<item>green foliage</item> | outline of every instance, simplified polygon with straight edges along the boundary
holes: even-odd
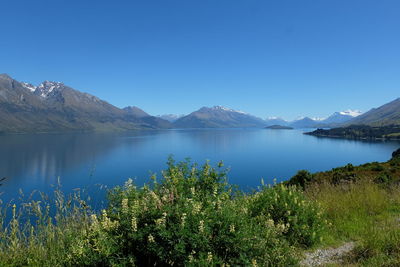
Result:
[[[77,193],[68,200],[57,190],[54,201],[44,201],[49,198],[44,196],[42,201],[29,201],[19,209],[14,208],[13,218],[0,232],[0,264],[8,266],[156,266],[292,266],[298,264],[297,250],[293,245],[299,244],[308,246],[317,242],[322,225],[320,214],[316,205],[306,200],[300,191],[294,188],[287,189],[281,186],[266,188],[252,194],[245,194],[226,183],[226,173],[221,162],[215,169],[207,163],[200,167],[187,161],[176,163],[171,159],[159,182],[154,175],[150,184],[137,188],[130,179],[124,186],[110,190],[108,207],[99,214],[94,213]],[[50,216],[51,210],[55,210],[55,216]],[[280,200],[272,202],[275,195]]]
[[[388,187],[377,184],[372,181],[358,181],[354,183],[337,185],[326,183],[315,184],[307,188],[306,195],[320,204],[325,212],[329,225],[325,238],[333,243],[340,243],[344,241],[356,241],[357,246],[348,259],[348,263],[357,263],[364,266],[398,266],[400,263],[400,229],[399,225],[400,203],[399,187]]]
[[[392,153],[392,157],[393,159],[397,159],[400,158],[400,148],[398,149]]]
[[[287,183],[290,185],[294,185],[299,186],[304,189],[307,184],[313,180],[313,175],[309,172],[306,170],[299,170],[296,175],[291,178]]]
[[[234,190],[225,180],[226,173],[221,169],[222,164],[217,168],[213,168],[207,163],[199,168],[194,164],[187,162],[176,164],[170,159],[169,167],[163,174],[163,178],[159,183],[155,178],[153,183],[138,189],[130,181],[123,187],[115,188],[110,194],[110,206],[105,215],[97,221],[100,226],[98,231],[103,232],[110,240],[117,240],[113,245],[118,253],[109,256],[117,258],[134,258],[137,265],[142,266],[167,265],[240,265],[281,266],[294,264],[296,260],[293,256],[293,251],[282,236],[279,228],[265,220],[261,221],[257,218],[252,217],[248,210],[250,198]],[[113,227],[100,227],[108,219]]]
[[[261,217],[267,220],[271,218],[274,224],[283,229],[283,233],[286,239],[292,244],[308,247],[312,246],[320,241],[325,224],[322,212],[315,202],[307,200],[304,195],[303,192],[292,186],[286,188],[283,184],[272,187],[264,187],[262,191],[254,195],[250,208],[252,216]]]

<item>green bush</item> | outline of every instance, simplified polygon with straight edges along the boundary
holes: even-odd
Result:
[[[254,195],[250,208],[252,216],[265,218],[266,220],[271,219],[276,226],[283,229],[283,233],[287,240],[292,244],[298,244],[309,247],[319,242],[325,225],[323,215],[320,209],[316,203],[306,199],[302,191],[293,186],[285,187],[283,184],[272,187],[264,187],[262,191]]]
[[[154,177],[154,182],[141,188],[135,187],[129,180],[124,187],[117,187],[109,193],[110,205],[100,218],[94,218],[94,232],[89,243],[93,246],[87,249],[94,251],[101,251],[106,248],[107,257],[129,259],[139,266],[170,265],[205,265],[278,266],[287,266],[296,263],[292,250],[286,241],[281,236],[281,230],[266,220],[261,221],[257,218],[253,218],[249,212],[249,197],[237,192],[225,182],[225,171],[221,170],[222,164],[217,169],[212,167],[207,163],[200,168],[187,162],[176,164],[170,159],[169,167],[163,174],[163,178],[159,183]],[[97,245],[96,241],[100,236],[102,240],[114,240],[110,243]]]
[[[309,171],[305,170],[299,170],[296,175],[291,178],[287,183],[290,185],[294,185],[302,187],[304,189],[307,184],[308,183],[313,180],[313,176]]]
[[[302,192],[294,187],[285,188],[282,184],[271,187],[264,187],[252,194],[246,194],[227,183],[225,171],[221,162],[217,167],[212,167],[207,163],[200,167],[187,161],[176,163],[171,159],[159,182],[154,175],[151,182],[141,187],[136,187],[130,179],[124,186],[117,187],[109,191],[107,208],[99,214],[91,209],[78,193],[67,199],[56,189],[54,198],[43,197],[43,201],[29,201],[19,208],[13,207],[11,221],[5,225],[4,216],[0,215],[0,262],[2,266],[159,266],[292,266],[298,263],[296,245],[309,247],[319,241],[323,227],[322,215],[317,205],[313,202],[306,200]],[[51,216],[53,210],[55,215]]]
[[[393,159],[398,158],[400,158],[400,148],[398,149],[392,153],[392,157]]]

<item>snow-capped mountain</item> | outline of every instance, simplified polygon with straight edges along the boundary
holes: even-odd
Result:
[[[342,115],[348,115],[354,117],[356,117],[364,113],[358,110],[347,110],[345,111],[338,112]]]
[[[60,82],[44,81],[44,82],[39,85],[40,86],[35,86],[29,83],[23,82],[21,84],[22,86],[35,94],[41,97],[45,98],[49,96],[53,91],[61,88],[64,87],[64,84]]]
[[[156,117],[150,116],[142,117],[133,112],[121,109],[112,105],[107,102],[87,93],[81,92],[59,82],[46,81],[37,86],[27,83],[21,83],[4,74],[0,74],[0,132],[46,132],[108,130],[124,129],[165,128],[172,127],[169,122]]]
[[[64,84],[60,82],[45,81],[38,86],[34,92],[36,95],[46,98],[44,97],[48,97],[52,92],[61,88],[64,87]]]
[[[223,106],[217,105],[218,106],[214,106],[210,108],[210,109],[218,111],[218,110],[223,111],[232,112],[244,114],[246,114],[248,113],[238,110],[231,109]]]
[[[357,110],[345,110],[347,111],[336,112],[324,120],[322,122],[325,124],[339,124],[344,123],[351,120],[356,117],[362,114],[362,112]]]

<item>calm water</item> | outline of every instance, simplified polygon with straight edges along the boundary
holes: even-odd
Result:
[[[207,159],[216,164],[220,160],[225,161],[225,166],[230,167],[229,181],[239,185],[244,189],[254,188],[259,185],[261,178],[270,183],[275,177],[278,181],[290,178],[300,169],[306,169],[312,172],[326,170],[349,163],[358,164],[373,161],[385,161],[389,159],[392,152],[400,146],[399,142],[370,142],[320,138],[304,135],[298,130],[231,129],[205,129],[203,130],[171,130],[110,134],[84,134],[20,135],[0,136],[0,177],[7,177],[0,189],[3,193],[1,198],[7,201],[18,196],[19,188],[28,193],[34,190],[49,192],[59,177],[65,191],[101,184],[109,186],[121,184],[129,178],[133,178],[138,185],[147,181],[150,173],[159,172],[166,167],[165,163],[169,154],[173,154],[178,161],[188,157],[201,164]]]

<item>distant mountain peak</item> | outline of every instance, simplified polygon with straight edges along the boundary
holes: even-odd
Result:
[[[347,115],[352,117],[356,117],[364,113],[358,110],[349,110],[351,109],[339,112],[340,115]]]
[[[50,95],[53,91],[61,88],[64,87],[64,84],[60,82],[48,81],[44,81],[37,87],[36,88],[35,93],[40,96],[45,98],[46,97]]]
[[[135,106],[128,106],[122,109],[128,114],[133,115],[137,117],[146,117],[150,116],[150,115],[141,109]]]
[[[1,75],[0,73],[0,78],[6,79],[10,80],[8,79],[12,79],[8,74],[4,73],[3,73]]]
[[[230,112],[234,112],[243,114],[247,114],[248,113],[238,110],[236,110],[225,107],[224,106],[216,105],[216,106],[211,107],[213,108],[209,108],[213,110],[218,110]]]

